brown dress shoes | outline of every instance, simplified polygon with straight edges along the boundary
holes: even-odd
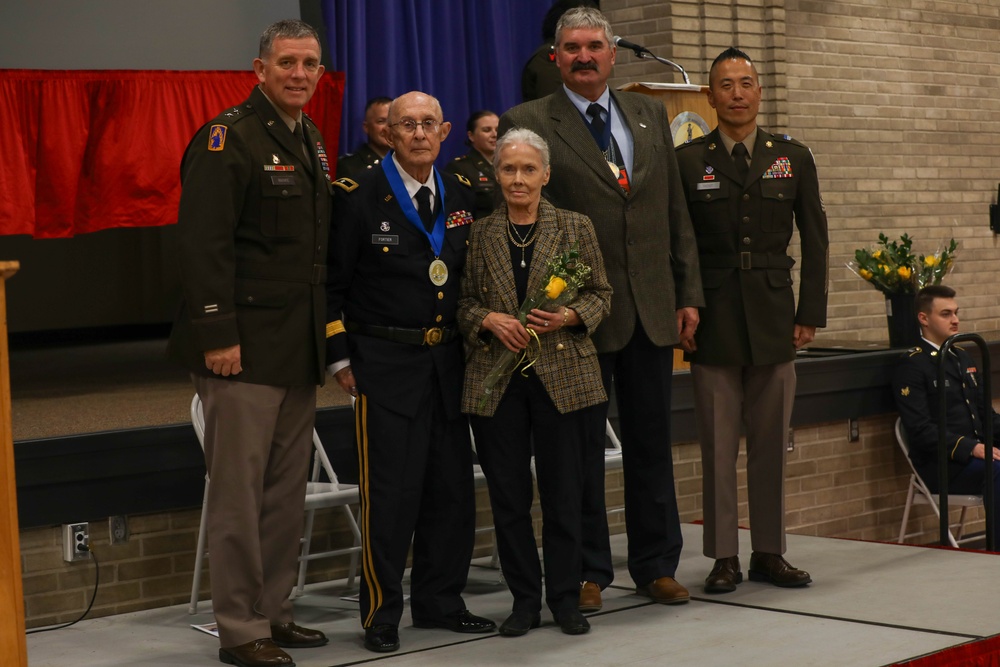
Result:
[[[690,598],[689,591],[684,587],[671,577],[659,577],[646,585],[637,587],[636,593],[649,598],[658,603],[665,604],[679,604],[688,602]]]
[[[713,568],[706,579],[704,589],[706,593],[723,593],[735,591],[737,585],[744,581],[740,568],[738,556],[734,556],[729,558],[717,559]]]
[[[807,585],[812,581],[808,572],[794,568],[781,555],[753,552],[751,556],[748,573],[750,581],[759,581],[768,582],[780,587],[799,587]]]
[[[219,659],[222,663],[242,667],[296,667],[291,657],[282,650],[269,638],[262,638],[234,647],[219,649]]]
[[[600,611],[602,607],[601,589],[597,583],[584,581],[581,585],[579,598],[578,609],[581,612],[587,613]]]
[[[271,626],[271,638],[276,645],[283,648],[308,648],[322,646],[328,644],[328,639],[321,631],[309,629],[299,626],[292,622]]]

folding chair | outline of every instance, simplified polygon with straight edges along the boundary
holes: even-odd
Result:
[[[940,520],[940,511],[938,503],[938,494],[930,492],[928,488],[915,469],[909,456],[909,447],[900,417],[896,419],[895,428],[896,439],[911,470],[911,475],[906,503],[903,515],[898,539],[898,543],[902,544],[906,538],[913,537],[921,533],[906,533],[911,507],[915,504],[919,505],[923,504],[930,505],[936,515]],[[964,532],[966,512],[969,507],[982,506],[984,497],[977,495],[948,494],[948,501],[949,507],[962,507],[958,523],[949,526],[948,536],[951,546],[957,547],[961,544],[980,538],[976,537],[963,537]],[[957,526],[958,532],[957,538],[952,532]]]
[[[348,583],[349,587],[353,585],[357,573],[358,557],[362,549],[360,531],[355,517],[349,506],[359,502],[359,491],[357,485],[340,484],[317,433],[313,430],[314,457],[311,474],[305,490],[305,519],[299,559],[298,581],[292,592],[297,596],[302,594],[308,560],[351,554]],[[311,553],[311,542],[315,510],[328,507],[341,507],[354,538],[353,546],[321,552]],[[197,614],[200,582],[204,558],[209,555],[206,549],[207,525],[206,521],[209,484],[209,477],[206,471],[205,487],[196,553],[190,603],[188,614]],[[191,402],[191,419],[200,445],[204,448],[205,423],[201,399],[196,393]],[[321,481],[324,473],[329,481]]]

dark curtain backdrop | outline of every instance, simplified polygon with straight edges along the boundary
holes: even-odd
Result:
[[[438,164],[467,152],[465,125],[470,113],[485,108],[500,114],[520,102],[520,78],[523,65],[542,41],[541,22],[554,0],[321,0],[334,70],[346,73],[340,144],[342,153],[355,150],[365,139],[361,128],[366,100],[379,95],[394,97],[411,90],[422,90],[440,99],[445,119],[453,123],[452,132],[442,149]]]

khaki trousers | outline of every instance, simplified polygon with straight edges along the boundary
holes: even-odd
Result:
[[[704,531],[703,536],[703,554],[713,560],[738,555],[738,503],[736,466],[740,443],[741,425],[745,425],[747,442],[747,483],[752,547],[754,551],[776,554],[785,553],[784,491],[783,486],[787,435],[790,424],[795,392],[796,379],[793,361],[779,364],[762,366],[727,366],[695,364],[691,367],[697,426],[702,450]]]

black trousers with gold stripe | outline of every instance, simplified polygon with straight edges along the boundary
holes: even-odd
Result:
[[[447,420],[439,391],[429,388],[416,418],[405,417],[369,400],[364,394],[358,397],[355,405],[360,474],[363,552],[360,606],[362,626],[399,625],[403,607],[402,581],[411,540],[414,547],[410,590],[412,619],[433,621],[466,608],[461,596],[466,583],[474,542],[475,504],[468,422],[466,418]]]

